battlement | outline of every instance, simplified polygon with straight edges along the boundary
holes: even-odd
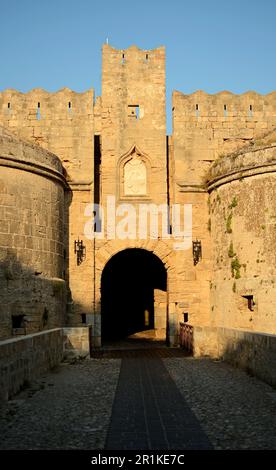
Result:
[[[196,120],[205,117],[219,117],[228,118],[247,117],[253,120],[265,115],[276,117],[276,91],[263,95],[259,94],[254,91],[250,91],[240,94],[235,94],[229,91],[222,91],[215,94],[209,94],[201,90],[197,91],[188,95],[178,91],[173,91],[173,111],[176,116],[180,113],[184,117]]]
[[[25,94],[12,89],[8,89],[0,93],[0,124],[22,139],[36,144],[58,155],[66,169],[70,180],[80,180],[92,172],[93,162],[91,158],[93,154],[94,112],[94,93],[93,89],[81,93],[77,93],[67,88],[52,93],[40,88],[36,88]]]
[[[3,122],[19,117],[23,119],[25,118],[37,120],[50,118],[51,119],[55,118],[60,119],[72,119],[77,116],[84,115],[89,115],[93,114],[94,96],[94,91],[93,89],[80,93],[74,92],[68,88],[64,88],[55,92],[49,92],[40,88],[36,88],[26,93],[21,92],[13,89],[7,89],[0,93],[0,118]]]
[[[102,47],[103,58],[108,55],[110,60],[110,62],[113,66],[116,64],[126,66],[130,63],[134,62],[138,62],[146,66],[150,66],[157,63],[161,60],[165,60],[165,47],[161,46],[157,48],[144,50],[140,48],[135,45],[133,45],[126,49],[117,49],[105,43]]]

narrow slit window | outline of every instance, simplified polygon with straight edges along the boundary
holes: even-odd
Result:
[[[38,102],[37,105],[37,109],[36,116],[37,120],[40,120],[41,118],[40,106],[40,102]]]
[[[199,106],[197,103],[195,106],[195,111],[196,117],[199,117]]]
[[[145,57],[146,62],[148,62],[149,58],[149,55],[147,53]]]
[[[11,110],[11,103],[9,101],[7,106],[9,110],[10,108]]]
[[[248,113],[250,118],[251,117],[253,116],[253,108],[252,104],[250,104]]]
[[[71,102],[68,102],[68,108],[70,111],[71,107]]]
[[[125,55],[123,52],[122,57],[122,64],[125,64]]]
[[[227,105],[225,103],[224,105],[224,117],[227,117],[227,113],[228,113],[227,109]]]
[[[184,312],[184,321],[185,323],[188,322],[188,312]]]
[[[82,324],[86,324],[86,315],[87,314],[83,313],[81,315],[81,322]]]

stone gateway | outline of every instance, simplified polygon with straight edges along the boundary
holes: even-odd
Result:
[[[276,92],[263,96],[253,92],[237,95],[224,91],[212,96],[198,90],[190,96],[174,90],[172,99],[173,131],[171,136],[166,136],[165,47],[145,51],[133,46],[125,50],[118,50],[105,43],[102,52],[102,96],[95,99],[93,89],[80,94],[65,88],[53,94],[37,88],[25,94],[9,89],[0,94],[0,339],[63,326],[72,327],[92,325],[92,347],[100,347],[104,339],[116,339],[144,331],[156,338],[165,338],[170,346],[179,344],[180,323],[192,326],[198,338],[198,354],[212,353],[218,347],[227,347],[228,330],[276,334],[276,130]],[[167,208],[165,231],[159,223],[154,236],[142,237],[140,232],[128,230],[127,225],[136,224],[141,206],[154,210],[158,207]],[[175,206],[180,207],[180,227],[185,227],[184,207],[192,207],[191,231],[181,236],[175,235],[173,217]],[[92,223],[93,237],[86,238],[85,227],[97,204],[101,215],[99,223]],[[111,217],[119,217],[120,228],[111,236]],[[116,207],[112,215],[107,202],[112,195]],[[176,243],[184,240],[186,249],[176,249]],[[148,227],[152,222],[149,215],[145,223]],[[161,221],[161,214],[157,212],[156,219]],[[217,330],[225,334],[218,337]]]

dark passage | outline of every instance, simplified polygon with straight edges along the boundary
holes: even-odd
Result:
[[[191,450],[212,449],[209,439],[203,431],[196,417],[178,389],[160,358],[156,357],[127,358],[122,360],[120,375],[112,411],[111,421],[106,441],[105,448],[109,450]]]
[[[104,268],[102,276],[101,292],[102,306],[102,336],[103,340],[114,340],[121,339],[138,332],[154,328],[154,289],[158,289],[166,291],[166,270],[161,260],[152,253],[141,249],[127,249],[112,257]]]

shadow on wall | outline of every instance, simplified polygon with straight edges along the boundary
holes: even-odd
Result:
[[[69,233],[70,211],[70,207],[73,197],[73,193],[69,187],[65,190],[64,199],[64,226],[63,228],[64,236],[63,240],[64,244],[64,271],[63,276],[65,280],[66,284],[65,310],[66,314],[64,325],[68,323],[68,316],[74,313],[72,296],[70,288],[70,282],[69,259]],[[66,171],[64,167],[63,168],[66,176]]]
[[[267,340],[264,334],[263,345],[257,340],[254,344],[251,342],[246,340],[240,340],[227,345],[220,355],[225,361],[230,363],[235,366],[244,369],[249,375],[257,377],[272,386],[276,388],[276,335],[274,338],[274,344],[268,344]],[[272,334],[270,338],[273,338]]]
[[[66,289],[66,284],[65,279],[45,277],[42,272],[35,271],[31,268],[23,265],[17,257],[15,250],[11,249],[0,248],[0,338],[3,339],[16,335],[34,333],[43,330],[63,326],[65,321]]]

